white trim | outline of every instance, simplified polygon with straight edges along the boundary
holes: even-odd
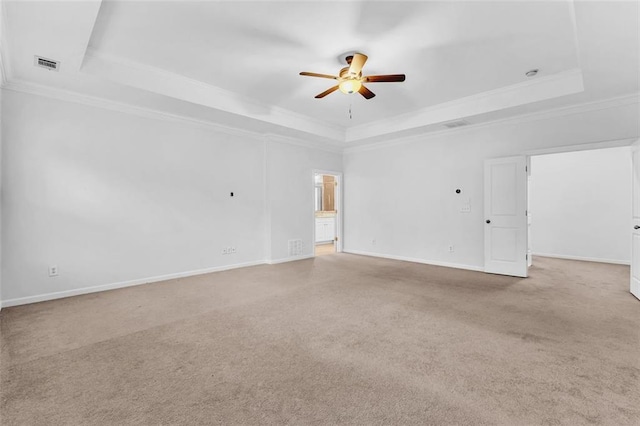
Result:
[[[67,102],[77,103],[82,105],[99,108],[156,120],[184,123],[204,126],[227,134],[239,136],[244,136],[259,139],[263,137],[260,133],[227,126],[211,121],[203,120],[186,116],[126,103],[83,94],[76,92],[64,89],[55,88],[35,83],[18,80],[12,80],[4,87],[8,90],[39,96]]]
[[[267,260],[266,263],[270,265],[274,265],[284,263],[314,258],[314,254],[310,254],[312,255],[306,255],[296,256],[271,260]]]
[[[255,261],[229,265],[208,268],[164,275],[114,283],[82,288],[19,298],[10,299],[2,301],[2,307],[8,307],[34,303],[74,296],[93,293],[122,288],[181,278],[211,273],[252,266],[261,265],[267,263],[263,260],[259,261]]]
[[[625,265],[629,266],[631,262],[627,261],[609,259],[596,258],[588,257],[576,256],[566,255],[550,254],[546,253],[532,253],[532,256],[536,256],[569,260],[583,261],[603,263]]]
[[[272,230],[271,201],[270,196],[271,194],[269,186],[270,178],[269,174],[270,170],[269,165],[269,139],[266,137],[263,138],[263,202],[264,224],[264,257],[268,263],[272,255]]]
[[[358,255],[382,258],[423,264],[437,266],[466,270],[481,272],[484,272],[484,268],[481,266],[469,265],[454,263],[423,259],[392,255],[369,252],[357,250],[343,249],[343,252]]]
[[[388,118],[374,123],[368,123],[346,129],[346,142],[353,142],[369,138],[425,126],[496,111],[582,92],[584,91],[582,72],[580,68],[575,68],[569,70],[546,76],[536,78],[442,103]]]
[[[270,133],[262,133],[228,126],[212,121],[204,120],[154,109],[88,95],[64,89],[54,88],[34,83],[18,80],[12,80],[3,87],[8,90],[67,102],[76,103],[91,107],[99,108],[149,119],[201,126],[230,135],[247,137],[262,141],[266,138],[277,142],[335,153],[342,153],[342,147],[333,142],[329,145],[324,145],[320,142],[313,142]]]
[[[312,192],[315,188],[315,175],[318,174],[335,176],[338,186],[337,197],[334,196],[335,208],[337,212],[336,216],[335,231],[336,236],[338,239],[337,244],[335,244],[335,252],[338,253],[343,252],[344,243],[343,238],[343,228],[344,222],[343,201],[344,197],[343,184],[343,172],[332,171],[330,170],[312,169]],[[314,251],[313,255],[315,258],[315,245],[320,242],[316,242],[315,227],[315,202],[312,207],[313,221],[313,230],[312,239],[314,247]]]
[[[521,114],[480,123],[471,123],[470,125],[449,129],[445,129],[399,137],[394,137],[392,133],[389,140],[371,143],[364,141],[353,143],[346,147],[343,152],[347,153],[367,151],[415,142],[427,140],[449,134],[455,134],[478,130],[478,129],[497,126],[505,124],[515,125],[529,122],[538,121],[606,109],[621,107],[636,104],[640,104],[640,93],[633,93],[607,99],[564,106],[528,113]]]
[[[227,126],[216,122],[154,109],[123,102],[96,97],[65,89],[55,88],[39,84],[11,78],[9,64],[6,62],[6,43],[0,49],[1,58],[0,66],[4,66],[6,83],[1,86],[8,90],[35,95],[138,116],[151,119],[199,125],[228,134],[260,139],[266,136],[275,141],[336,153],[348,153],[372,150],[426,140],[448,134],[473,131],[482,128],[496,126],[507,123],[511,125],[560,117],[604,109],[620,107],[640,103],[640,93],[635,93],[602,100],[582,103],[537,111],[451,129],[428,131],[399,137],[389,134],[389,140],[368,143],[364,140],[344,146],[335,141],[327,139],[327,146],[320,142],[316,142],[270,133],[264,133]],[[561,150],[567,147],[549,148],[546,153],[553,149]],[[536,155],[543,152],[527,152],[528,155]],[[571,148],[579,146],[574,144]]]
[[[427,140],[449,134],[472,131],[482,128],[496,126],[503,124],[517,124],[548,119],[635,104],[640,104],[640,94],[636,93],[616,97],[608,99],[565,106],[479,123],[452,129],[445,129],[399,137],[389,134],[391,139],[379,142],[369,143],[363,141],[343,147],[335,142],[327,140],[330,145],[324,145],[320,142],[313,142],[271,133],[262,133],[223,125],[219,123],[121,102],[83,94],[65,89],[54,88],[40,84],[12,79],[6,74],[8,81],[2,87],[8,90],[69,102],[95,107],[151,119],[199,125],[231,135],[238,135],[258,139],[262,139],[266,136],[274,141],[336,153],[349,153],[373,150],[398,145]],[[1,62],[5,67],[5,71],[9,72],[9,65],[4,58]],[[551,149],[566,150],[566,146],[546,149],[549,154]],[[1,46],[0,53],[4,52],[7,46]],[[540,153],[531,151],[527,155],[536,155]],[[580,145],[574,145],[570,148],[576,148]]]
[[[82,72],[108,79],[124,85],[146,90],[185,101],[224,111],[269,123],[321,136],[341,142],[345,140],[345,131],[344,127],[330,123],[287,109],[272,105],[268,105],[255,99],[176,73],[116,56],[99,52],[89,47],[85,55]],[[253,111],[268,111],[268,114],[251,112]]]

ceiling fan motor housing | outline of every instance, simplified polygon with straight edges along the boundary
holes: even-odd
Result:
[[[339,75],[341,79],[357,79],[361,78],[363,72],[359,72],[357,75],[353,75],[349,73],[349,71],[350,67],[345,67],[340,70]]]

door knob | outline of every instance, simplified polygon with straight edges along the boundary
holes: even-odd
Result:
[[[486,222],[488,224],[492,223],[491,222],[491,220],[487,219]]]
[[[640,226],[639,225],[635,225],[634,228],[634,229],[638,230],[636,229],[640,229]]]

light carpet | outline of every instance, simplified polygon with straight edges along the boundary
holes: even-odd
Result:
[[[1,423],[5,425],[254,424],[343,424],[358,425],[415,424],[427,425],[640,424],[640,302],[628,293],[628,266],[536,258],[528,280],[348,254],[338,254],[285,264],[257,266],[5,309],[1,313]]]

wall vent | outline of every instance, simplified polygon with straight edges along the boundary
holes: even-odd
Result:
[[[444,126],[448,128],[455,128],[463,126],[470,124],[470,123],[464,120],[456,120],[458,121],[447,122],[449,123],[444,123]]]
[[[288,240],[288,255],[291,256],[299,256],[303,254],[303,241],[298,239],[299,240]]]
[[[60,62],[45,58],[37,56],[35,56],[34,59],[34,65],[38,67],[44,68],[51,71],[57,71],[59,70]]]

